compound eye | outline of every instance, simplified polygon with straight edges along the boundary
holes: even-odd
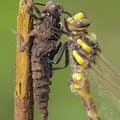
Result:
[[[84,14],[84,18],[87,18],[87,16],[85,12],[82,11],[80,12]]]
[[[76,28],[81,28],[82,26],[81,22],[79,21],[80,22],[77,21],[72,25]]]

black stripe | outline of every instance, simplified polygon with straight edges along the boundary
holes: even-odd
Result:
[[[90,39],[84,36],[84,37],[83,39],[83,35],[82,38],[80,38],[82,41],[86,43],[89,47],[93,48],[96,44],[97,43],[95,43]]]

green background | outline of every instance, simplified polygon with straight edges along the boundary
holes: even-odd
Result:
[[[96,33],[98,41],[104,55],[111,59],[111,60],[119,66],[120,66],[120,57],[119,53],[120,49],[120,1],[118,0],[65,0],[61,1],[59,0],[55,0],[56,3],[62,4],[65,10],[71,12],[71,14],[74,14],[80,11],[84,11],[92,22],[93,23],[90,27],[88,31]],[[18,12],[18,8],[19,0],[5,0],[0,2],[0,57],[0,119],[3,120],[13,120],[14,118],[14,89],[15,73],[14,62],[15,64],[16,44],[16,36],[12,33],[10,28],[14,24],[16,29],[16,20]],[[67,81],[71,76],[71,65],[70,65],[66,69],[54,72],[54,75],[52,79],[52,83],[49,104],[49,120],[76,120],[87,120],[86,114],[83,106],[81,101],[77,95],[72,94],[68,86]],[[39,120],[42,118],[41,117],[38,111],[35,106],[35,120]],[[68,38],[64,36],[63,36],[61,40],[64,41]],[[63,64],[64,62],[64,58],[59,65],[59,66]],[[40,2],[46,2],[48,1],[43,1],[37,0]]]

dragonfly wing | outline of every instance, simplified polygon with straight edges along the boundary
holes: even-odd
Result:
[[[120,77],[118,73],[119,70],[108,60],[101,54],[98,54],[98,56],[95,56],[95,64],[91,69],[90,67],[88,77],[90,84],[90,91],[93,97],[93,99],[96,105],[97,110],[100,116],[101,120],[120,120]]]

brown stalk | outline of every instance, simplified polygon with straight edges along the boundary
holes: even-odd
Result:
[[[30,59],[27,53],[28,53],[29,49],[29,44],[27,48],[24,52],[20,52],[18,49],[18,47],[17,45],[16,52],[16,78],[15,83],[14,100],[15,101],[14,116],[15,120],[33,120],[33,89],[30,67]],[[17,32],[20,34],[26,39],[26,37],[31,30],[32,28],[32,21],[29,15],[29,14],[26,13],[25,8],[23,1],[24,0],[20,0],[19,7],[19,13],[17,19]]]

